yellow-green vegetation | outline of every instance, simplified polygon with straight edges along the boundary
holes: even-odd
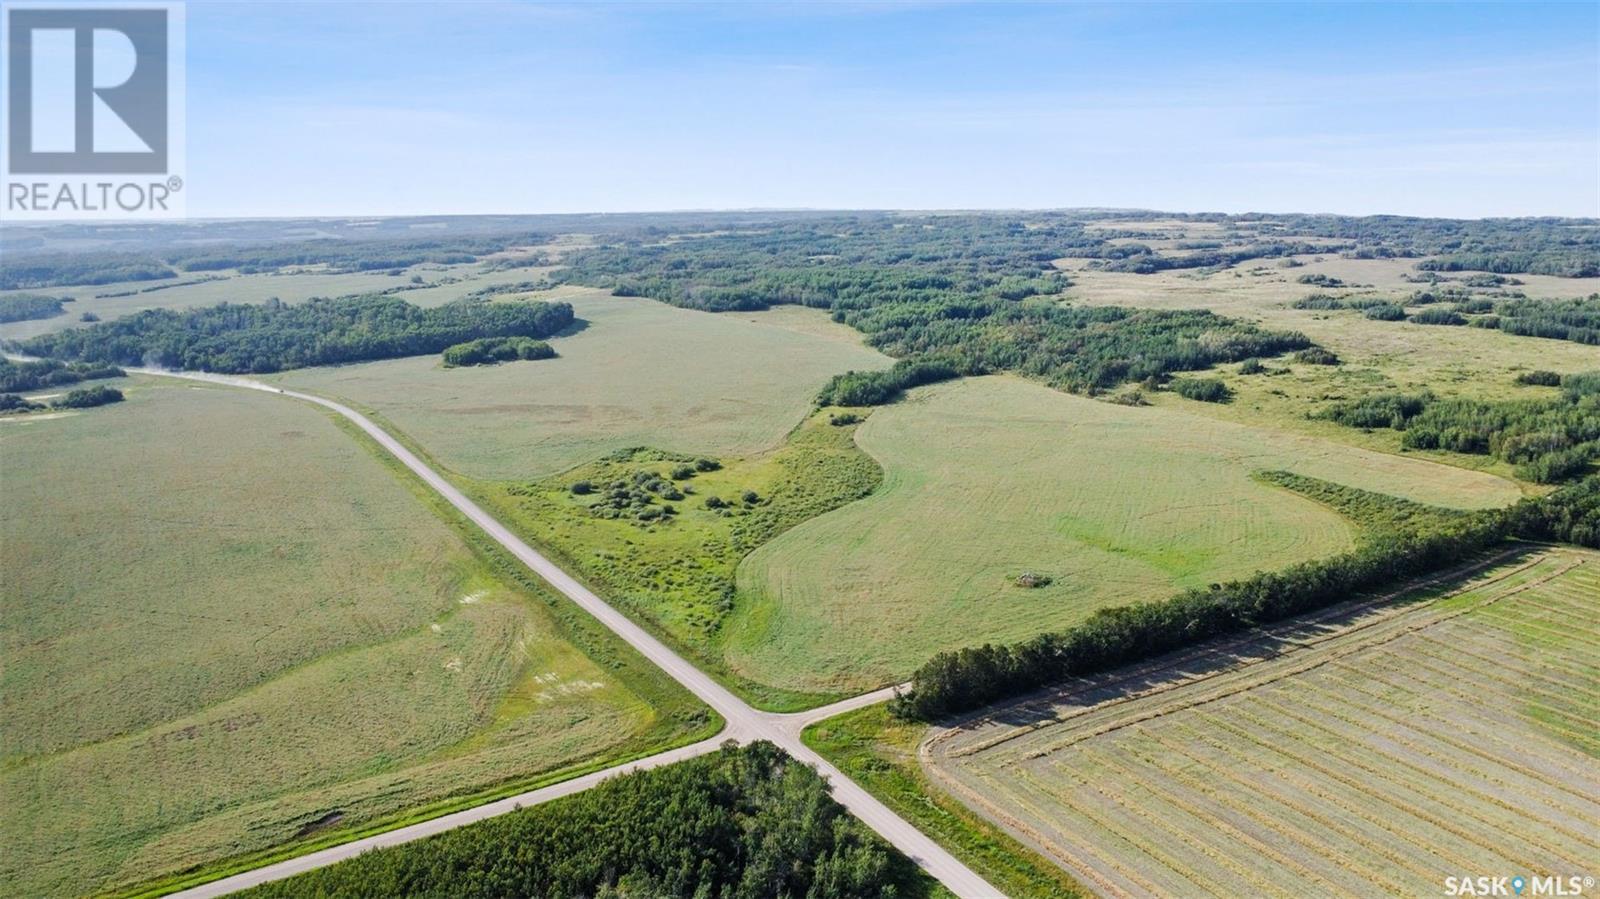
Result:
[[[127,403],[82,412],[22,417],[0,423],[4,514],[0,518],[0,641],[0,807],[0,893],[42,897],[114,890],[248,855],[281,854],[488,792],[498,792],[704,735],[713,725],[695,702],[607,632],[442,514],[441,505],[319,410],[263,394],[138,378],[126,381]]]
[[[853,780],[936,841],[1012,899],[1059,899],[1091,895],[1071,876],[935,786],[918,765],[918,747],[930,729],[927,725],[896,720],[882,704],[843,714],[805,729],[801,738]]]
[[[738,570],[739,604],[726,630],[729,667],[750,680],[808,690],[850,692],[900,679],[935,652],[991,641],[1012,641],[1077,622],[1100,607],[1164,598],[1174,591],[1328,555],[1352,546],[1350,523],[1319,504],[1253,481],[1252,472],[1274,468],[1449,508],[1480,508],[1509,504],[1519,496],[1514,484],[1490,476],[1297,435],[1223,422],[1170,408],[1133,408],[1071,396],[1013,377],[988,377],[923,388],[899,403],[876,409],[856,439],[885,468],[884,487],[863,501],[807,522],[753,551]],[[1024,573],[1050,578],[1031,589],[1017,582]]]
[[[858,335],[815,310],[792,308],[760,313],[718,315],[675,308],[651,300],[552,290],[571,303],[586,328],[552,342],[560,357],[533,365],[444,370],[432,356],[332,368],[299,370],[275,377],[287,385],[345,399],[371,410],[424,448],[435,462],[456,473],[479,480],[520,480],[547,476],[622,448],[644,445],[693,455],[742,456],[772,448],[806,414],[818,389],[830,376],[846,370],[885,367],[891,360],[862,345]]]
[[[1515,376],[1538,368],[1567,374],[1591,370],[1597,366],[1596,348],[1566,341],[1513,335],[1492,329],[1438,326],[1367,319],[1360,310],[1295,309],[1293,303],[1315,292],[1340,297],[1374,296],[1402,298],[1430,286],[1405,279],[1417,277],[1411,259],[1366,260],[1331,257],[1295,256],[1302,265],[1287,269],[1263,259],[1220,270],[1172,271],[1146,275],[1088,270],[1082,259],[1057,261],[1075,282],[1067,295],[1072,302],[1169,309],[1202,308],[1276,329],[1301,331],[1344,361],[1338,366],[1306,365],[1285,359],[1265,360],[1260,374],[1242,374],[1238,365],[1223,366],[1210,374],[1221,378],[1234,396],[1229,404],[1201,404],[1163,393],[1144,391],[1144,398],[1159,405],[1173,405],[1216,418],[1278,427],[1390,452],[1400,451],[1400,435],[1385,431],[1366,433],[1306,417],[1332,403],[1383,391],[1432,391],[1441,396],[1504,399],[1554,396],[1555,390],[1517,385]],[[1519,275],[1516,289],[1532,297],[1582,297],[1600,290],[1600,279]],[[1482,469],[1509,477],[1512,467],[1483,456],[1411,450],[1418,455],[1462,467]],[[1329,288],[1298,283],[1299,276],[1322,274],[1359,287]]]
[[[867,495],[880,483],[881,469],[853,444],[854,419],[833,409],[809,416],[777,450],[749,457],[719,460],[647,449],[626,449],[548,479],[519,483],[477,483],[472,491],[511,526],[561,559],[565,566],[592,583],[606,596],[764,706],[791,709],[815,704],[836,694],[788,690],[782,681],[748,682],[729,676],[722,659],[723,625],[737,604],[734,578],[739,561],[751,550],[793,526]]]
[[[1396,602],[1359,603],[1162,662],[1074,683],[1052,697],[996,711],[964,727],[937,733],[925,747],[932,777],[1028,845],[1059,861],[1102,895],[1194,895],[1425,894],[1450,875],[1476,871],[1581,872],[1600,850],[1600,739],[1600,637],[1593,622],[1600,591],[1600,554],[1565,547],[1508,553],[1475,573]]]

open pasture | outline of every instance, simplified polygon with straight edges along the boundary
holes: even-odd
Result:
[[[1600,852],[1600,633],[1594,628],[1600,593],[1600,554],[1563,547],[1508,553],[1474,574],[1394,602],[1356,603],[1260,634],[1199,648],[1194,653],[1074,683],[1055,695],[995,710],[965,727],[937,732],[922,749],[929,773],[968,804],[1106,896],[1200,895],[1427,895],[1443,889],[1445,877],[1482,874],[1566,877],[1590,873]]]
[[[73,895],[112,889],[345,826],[368,823],[427,804],[672,739],[674,726],[634,691],[638,676],[614,659],[591,660],[574,647],[544,599],[500,577],[427,502],[326,415],[302,404],[252,392],[137,377],[120,382],[128,401],[92,410],[0,420],[0,616],[0,808],[0,894]]]
[[[1352,544],[1351,523],[1315,502],[1253,481],[1256,470],[1281,469],[1437,505],[1480,509],[1516,500],[1516,486],[1494,477],[1307,437],[1217,421],[1171,408],[1133,408],[1072,396],[1012,377],[985,377],[922,388],[896,404],[875,409],[857,434],[857,443],[885,469],[883,486],[869,497],[800,525],[751,553],[738,570],[739,603],[729,623],[726,650],[731,668],[751,680],[819,691],[865,689],[900,679],[934,652],[990,641],[1012,641],[1071,624],[1104,606],[1164,598],[1176,590],[1340,552]],[[1024,572],[1047,576],[1050,583],[1029,589],[1015,582]]]
[[[442,369],[436,357],[418,357],[284,373],[273,378],[292,387],[346,399],[371,410],[424,448],[443,467],[479,480],[521,480],[552,474],[620,448],[642,446],[698,455],[745,456],[773,447],[805,417],[819,388],[834,374],[848,370],[886,367],[892,360],[862,345],[859,335],[815,310],[788,307],[760,313],[716,314],[686,310],[645,299],[612,297],[601,291],[567,287],[549,292],[571,302],[584,324],[577,333],[553,340],[559,359],[460,369]]]

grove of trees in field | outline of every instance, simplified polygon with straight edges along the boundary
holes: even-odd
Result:
[[[273,299],[263,304],[228,304],[185,310],[154,309],[116,320],[31,338],[20,345],[25,352],[39,356],[111,365],[142,365],[230,373],[265,373],[291,368],[437,353],[460,343],[483,338],[510,337],[545,338],[572,324],[573,308],[567,303],[492,303],[484,300],[460,301],[433,308],[421,308],[394,297],[375,295],[312,300],[292,306]]]
[[[443,363],[446,367],[474,366],[521,360],[537,360],[553,358],[558,354],[547,342],[523,336],[481,338],[447,347],[441,354]]]
[[[1402,431],[1402,446],[1418,449],[1440,449],[1469,454],[1489,455],[1513,464],[1519,477],[1540,483],[1556,483],[1587,471],[1592,460],[1600,456],[1600,371],[1560,377],[1561,392],[1556,398],[1500,401],[1459,398],[1441,399],[1429,392],[1415,393],[1382,392],[1335,404],[1320,413],[1320,417],[1354,428],[1389,428]]]
[[[61,314],[64,310],[64,303],[72,302],[72,298],[49,296],[29,293],[0,296],[0,323],[45,319]]]

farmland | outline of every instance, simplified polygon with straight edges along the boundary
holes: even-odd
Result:
[[[1593,625],[1600,580],[1600,555],[1580,549],[1536,548],[1509,553],[1457,580],[1420,590],[1400,602],[1353,604],[1269,632],[1202,648],[1179,659],[1100,676],[934,736],[924,749],[934,780],[1105,895],[1189,895],[1426,894],[1463,870],[1563,876],[1587,871],[1600,848],[1600,779],[1596,779],[1599,643]]]
[[[935,651],[994,640],[1013,640],[1080,620],[1099,607],[1164,596],[1184,588],[1331,554],[1352,545],[1351,524],[1318,504],[1252,481],[1252,472],[1278,468],[1436,505],[1478,509],[1507,504],[1519,495],[1512,483],[1480,474],[1304,437],[1221,422],[1169,408],[1132,408],[1073,397],[1013,378],[989,377],[922,389],[900,403],[876,409],[858,431],[857,443],[885,468],[884,486],[866,499],[800,525],[752,552],[738,570],[739,604],[729,624],[726,651],[730,667],[752,680],[820,691],[862,689],[900,678]],[[1050,583],[1029,590],[1015,583],[1023,573],[1043,574]]]
[[[539,363],[445,370],[431,356],[334,368],[301,370],[276,377],[285,385],[346,399],[372,410],[453,472],[479,480],[515,480],[549,475],[621,448],[640,446],[701,455],[745,455],[774,447],[807,413],[818,388],[834,373],[889,365],[889,359],[861,345],[857,335],[815,311],[795,308],[726,316],[678,309],[648,300],[611,297],[599,291],[550,290],[573,304],[583,330],[553,342],[561,357]]]
[[[121,381],[128,402],[105,408],[0,421],[0,451],[5,457],[3,560],[3,755],[0,893],[45,896],[101,891],[414,813],[415,809],[685,739],[704,728],[692,702],[592,623],[554,601],[460,532],[349,433],[311,408],[265,395],[138,378]]]

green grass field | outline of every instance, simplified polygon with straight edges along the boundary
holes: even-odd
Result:
[[[435,357],[418,357],[285,373],[274,378],[287,385],[345,399],[372,410],[451,471],[477,480],[518,480],[546,476],[624,447],[643,446],[698,455],[740,456],[772,448],[806,415],[819,388],[835,372],[887,366],[891,360],[861,345],[859,335],[814,310],[789,307],[761,313],[717,315],[675,308],[646,299],[614,298],[600,291],[552,291],[570,298],[587,327],[552,342],[561,357],[539,362],[445,370]]]
[[[1051,856],[1102,895],[1421,895],[1439,889],[1446,876],[1480,872],[1564,877],[1585,872],[1600,852],[1599,636],[1593,623],[1600,582],[1600,554],[1566,548],[1530,551],[1412,601],[1345,610],[1218,648],[1214,665],[1201,655],[1127,681],[1125,671],[1070,686],[1053,699],[999,712],[961,729],[939,733],[927,746],[933,778],[1028,845]]]
[[[1278,468],[1436,505],[1476,508],[1506,504],[1518,498],[1516,485],[1490,476],[1301,436],[1221,422],[1169,408],[1132,408],[1071,396],[1015,378],[992,376],[921,389],[904,401],[875,410],[857,434],[858,444],[885,467],[884,486],[870,497],[797,527],[753,552],[738,569],[740,604],[728,625],[726,652],[731,669],[750,680],[818,691],[853,691],[892,682],[938,651],[989,641],[1015,640],[1074,623],[1099,607],[1167,596],[1176,590],[1332,554],[1351,545],[1351,525],[1316,503],[1255,483],[1251,472]],[[1029,590],[1012,583],[1024,571],[1049,576],[1050,585]]]
[[[690,699],[586,617],[527,583],[451,524],[425,495],[321,411],[271,396],[150,379],[128,379],[125,403],[85,411],[0,420],[3,485],[0,695],[6,725],[0,738],[1,894],[49,896],[103,891],[415,812],[416,808],[688,739],[710,726]]]

